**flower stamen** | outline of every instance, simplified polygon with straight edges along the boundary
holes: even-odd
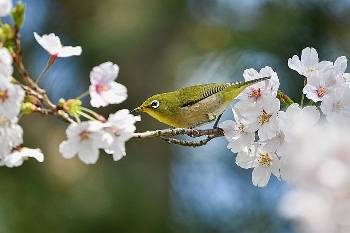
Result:
[[[249,95],[250,98],[252,98],[257,101],[261,96],[261,89],[259,88],[257,89],[252,89],[252,90]]]
[[[83,131],[79,134],[81,139],[80,141],[89,140],[90,138],[90,134],[89,136],[90,133],[89,132],[84,130],[85,131]]]
[[[95,88],[97,93],[100,94],[103,92],[108,90],[108,87],[105,85],[101,84],[97,84]]]
[[[323,87],[319,88],[316,92],[317,92],[317,96],[321,98],[322,97],[327,93],[327,88]]]
[[[262,113],[263,114],[259,116],[259,121],[262,126],[264,123],[270,122],[269,121],[270,117],[272,116],[271,114],[267,114],[265,110],[263,108]]]
[[[7,90],[1,90],[0,93],[0,100],[2,101],[6,101],[4,100],[8,99],[9,96],[8,95]]]
[[[258,161],[260,164],[261,165],[265,167],[267,167],[271,165],[272,163],[272,159],[269,155],[267,151],[266,154],[258,153],[259,155]]]

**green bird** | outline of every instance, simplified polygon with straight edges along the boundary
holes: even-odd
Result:
[[[144,112],[161,122],[174,127],[189,128],[194,128],[217,120],[214,127],[216,127],[221,115],[230,104],[246,87],[259,82],[270,79],[270,77],[264,77],[244,82],[232,83],[214,83],[191,86],[182,88],[176,91],[153,95],[146,100],[138,107],[133,110],[135,112]]]

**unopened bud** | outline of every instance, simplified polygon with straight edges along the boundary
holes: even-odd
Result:
[[[24,20],[25,4],[24,4],[20,1],[18,1],[16,7],[12,9],[11,14],[10,14],[13,19],[14,23],[14,25],[17,29],[18,30],[20,29],[22,25]]]
[[[40,106],[41,104],[40,100],[35,96],[33,95],[29,95],[25,97],[24,102],[27,102],[32,104],[36,106]]]
[[[63,108],[64,104],[65,106],[66,100],[64,98],[60,98],[58,102],[58,106],[61,108]]]
[[[37,107],[33,104],[29,102],[24,102],[26,103],[22,103],[21,106],[21,112],[24,114],[30,114],[34,112],[36,108]]]

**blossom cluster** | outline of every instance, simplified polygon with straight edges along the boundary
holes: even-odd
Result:
[[[18,123],[18,115],[20,114],[21,104],[25,97],[25,93],[21,86],[12,82],[12,77],[13,69],[12,62],[12,57],[9,51],[5,48],[0,48],[0,166],[12,167],[21,165],[25,158],[32,157],[36,158],[39,161],[43,161],[43,155],[39,149],[20,148],[19,146],[23,143],[23,129]]]
[[[310,101],[304,108],[304,98],[300,104],[290,102],[285,109],[281,109],[280,99],[284,96],[278,94],[279,81],[276,73],[269,67],[265,67],[258,72],[253,69],[248,69],[243,74],[246,80],[269,76],[271,80],[252,85],[240,94],[239,101],[232,108],[234,115],[235,121],[228,120],[219,125],[224,129],[225,136],[229,142],[228,147],[232,152],[237,153],[236,164],[244,169],[253,168],[252,179],[253,184],[260,187],[267,185],[272,173],[277,179],[294,182],[298,186],[298,191],[293,190],[285,196],[280,205],[280,211],[284,216],[298,221],[301,232],[350,232],[350,212],[348,207],[350,203],[350,195],[349,191],[350,181],[350,91],[349,73],[345,73],[347,65],[347,59],[343,56],[337,58],[335,62],[327,61],[319,61],[318,54],[314,48],[304,48],[300,58],[296,55],[288,60],[288,66],[299,73],[306,80],[302,95]]]
[[[317,105],[303,107],[295,103],[289,105],[285,110],[281,110],[281,105],[277,95],[279,84],[279,79],[277,73],[273,71],[271,67],[264,67],[258,72],[253,69],[247,69],[243,74],[246,81],[262,77],[272,77],[267,81],[257,83],[247,88],[237,97],[238,101],[232,108],[234,115],[235,121],[227,120],[219,126],[225,130],[225,137],[229,140],[228,148],[237,154],[236,163],[243,168],[254,168],[252,179],[254,185],[264,186],[268,183],[271,173],[277,177],[287,181],[296,179],[296,175],[291,170],[293,166],[289,165],[290,160],[294,160],[294,152],[296,145],[300,145],[299,133],[322,123],[321,113],[326,116],[327,124],[346,123],[350,117],[350,84],[347,80],[348,74],[344,72],[347,66],[347,59],[343,56],[338,58],[334,63],[329,61],[319,61],[317,51],[313,48],[305,48],[302,52],[301,59],[296,55],[288,60],[288,66],[305,77],[307,81],[303,91],[308,99]]]
[[[47,51],[50,57],[46,67],[36,81],[35,85],[31,84],[28,86],[19,82],[16,78],[12,77],[13,71],[13,58],[10,50],[5,47],[0,47],[0,166],[14,167],[19,166],[29,157],[34,157],[40,162],[44,161],[44,156],[40,149],[30,149],[23,146],[23,128],[17,123],[24,114],[28,114],[34,112],[38,108],[43,108],[41,104],[36,102],[36,97],[31,96],[31,93],[35,93],[39,88],[37,85],[54,63],[57,58],[61,58],[80,55],[83,52],[81,46],[63,46],[59,37],[52,33],[40,36],[34,31],[34,37],[39,44]],[[99,150],[102,149],[108,154],[112,155],[115,161],[119,160],[126,154],[125,149],[125,142],[131,138],[135,130],[135,122],[140,120],[140,116],[134,116],[125,109],[118,111],[114,114],[110,114],[107,120],[102,116],[89,109],[82,107],[79,98],[68,100],[61,99],[59,104],[54,108],[64,110],[76,119],[74,122],[71,118],[64,118],[68,121],[72,122],[66,130],[67,140],[62,142],[59,146],[59,150],[62,154],[64,158],[72,158],[77,154],[82,161],[87,164],[97,163],[99,155]],[[127,97],[127,90],[125,86],[114,81],[118,77],[119,67],[111,62],[105,62],[93,68],[90,74],[90,78],[91,84],[88,91],[79,97],[81,98],[89,94],[91,98],[90,102],[92,107],[102,107],[112,104],[117,104],[123,102]],[[12,9],[16,13],[16,9],[13,9],[12,1],[8,0],[0,1],[0,17],[7,16]],[[18,28],[20,25],[20,20],[13,19]],[[19,3],[17,10],[24,6]],[[87,118],[82,122],[81,117]]]
[[[69,126],[66,131],[68,140],[61,143],[58,150],[62,153],[63,157],[68,159],[77,154],[80,160],[87,164],[93,164],[97,162],[99,155],[99,149],[104,149],[105,152],[113,155],[114,162],[126,155],[125,148],[125,142],[131,138],[136,128],[134,125],[137,121],[140,121],[140,117],[131,115],[129,110],[123,109],[114,114],[110,114],[108,120],[104,122],[98,121],[88,121],[79,123],[74,123]],[[90,74],[90,78],[91,84],[89,88],[91,99],[90,103],[94,107],[106,106],[110,104],[115,104],[120,103],[127,98],[127,91],[125,86],[114,81],[118,75],[119,67],[111,62],[106,62],[93,68]]]
[[[59,146],[59,150],[65,159],[69,159],[77,155],[81,161],[87,164],[92,164],[96,163],[99,157],[99,150],[102,149],[107,153],[113,155],[114,162],[126,155],[125,148],[125,142],[131,138],[136,128],[134,124],[141,119],[139,116],[133,116],[127,109],[120,110],[113,114],[110,114],[107,120],[100,116],[90,120],[81,122],[79,116],[80,115],[90,118],[91,117],[83,113],[84,108],[80,106],[81,101],[77,100],[67,101],[66,107],[69,113],[77,118],[77,122],[71,123],[66,130],[67,140],[62,142]],[[127,97],[127,90],[125,86],[119,83],[115,82],[119,71],[119,67],[111,62],[105,62],[93,68],[90,74],[90,78],[91,84],[89,88],[90,102],[93,107],[100,107],[123,102]],[[49,53],[51,57],[48,64],[53,61],[58,57],[67,57],[81,54],[81,47],[62,46],[59,38],[52,33],[41,37],[34,32],[34,35],[40,45]],[[95,116],[98,114],[91,113]],[[72,103],[70,107],[69,103]],[[85,110],[91,112],[91,110]]]
[[[141,119],[137,116],[133,116],[128,110],[124,109],[109,115],[107,122],[103,123],[99,121],[87,121],[79,123],[73,123],[67,128],[66,132],[68,139],[60,144],[59,149],[65,159],[69,159],[73,157],[77,154],[80,160],[87,164],[93,164],[97,162],[99,155],[99,149],[104,149],[105,152],[113,155],[114,161],[117,161],[126,155],[125,148],[125,142],[131,138],[135,129],[134,123]]]
[[[99,149],[104,149],[105,152],[113,155],[114,161],[118,161],[126,154],[125,149],[125,142],[131,138],[136,128],[134,125],[136,121],[140,121],[140,117],[131,115],[128,110],[124,109],[110,115],[107,120],[101,118],[100,116],[95,119],[81,122],[79,116],[80,115],[91,118],[82,111],[86,108],[80,107],[81,101],[77,100],[68,101],[66,105],[69,113],[77,117],[77,122],[71,123],[66,130],[67,140],[62,142],[59,146],[59,150],[65,159],[69,159],[77,155],[81,161],[87,164],[92,164],[96,163],[99,157]],[[118,77],[119,67],[111,62],[105,62],[93,68],[90,74],[90,80],[91,84],[89,88],[90,102],[93,107],[100,107],[123,102],[127,97],[127,90],[125,86],[114,81]],[[51,66],[57,57],[66,57],[80,55],[82,51],[80,46],[63,46],[59,38],[53,33],[41,37],[35,32],[34,36],[38,42],[50,55],[49,65]],[[72,103],[73,108],[68,106]],[[95,117],[98,114],[92,113]],[[90,110],[85,111],[92,112]]]

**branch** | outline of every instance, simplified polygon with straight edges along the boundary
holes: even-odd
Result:
[[[152,131],[148,131],[141,133],[134,133],[133,138],[141,139],[148,138],[153,138],[158,137],[172,144],[179,144],[177,145],[196,147],[201,146],[206,144],[211,140],[218,137],[224,136],[224,132],[223,129],[219,128],[208,129],[200,130],[188,128],[172,128],[168,129],[158,130]],[[178,135],[186,135],[190,137],[195,138],[199,137],[206,136],[206,138],[198,141],[185,140],[173,138],[168,136],[176,136]]]
[[[26,91],[27,95],[32,95],[36,97],[44,105],[49,109],[42,107],[37,107],[36,112],[39,112],[44,115],[53,115],[57,117],[65,122],[70,123],[74,122],[65,111],[59,108],[54,104],[50,100],[45,90],[39,87],[33,80],[30,76],[24,65],[22,61],[22,56],[21,58],[22,50],[20,44],[19,33],[16,29],[15,35],[13,39],[15,44],[16,50],[14,54],[12,54],[14,59],[14,63],[15,63],[22,78],[26,85],[19,83],[18,84]]]
[[[46,92],[42,91],[40,93],[36,91],[25,85],[19,83],[25,92],[29,95],[35,96],[35,97],[49,107],[49,109],[43,108],[45,107],[38,107],[37,105],[34,111],[35,112],[41,113],[43,115],[53,115],[57,117],[59,119],[69,124],[73,122],[74,122],[65,111],[60,109],[51,102],[46,94]]]

